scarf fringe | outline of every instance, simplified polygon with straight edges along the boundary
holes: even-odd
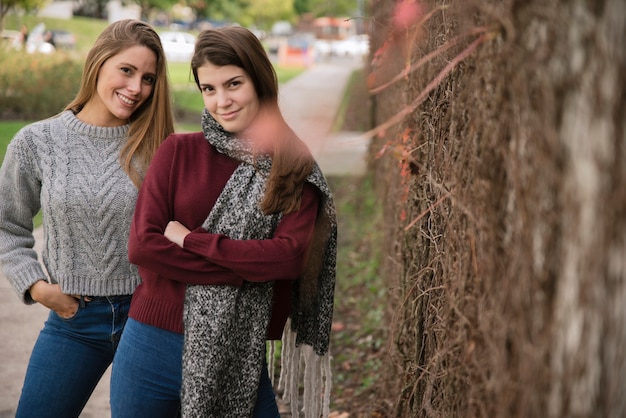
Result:
[[[323,356],[317,355],[312,347],[307,345],[296,346],[296,333],[291,328],[289,319],[284,330],[281,345],[281,364],[279,380],[277,388],[278,392],[282,393],[281,400],[290,406],[291,416],[297,418],[303,414],[304,418],[328,418],[330,410],[330,394],[332,383],[332,374],[330,366],[331,358],[329,351]],[[274,355],[272,354],[268,366],[273,379],[275,365],[273,359]],[[303,384],[302,406],[300,409],[300,384],[301,380]],[[273,341],[270,349],[270,353],[275,353],[275,346]]]

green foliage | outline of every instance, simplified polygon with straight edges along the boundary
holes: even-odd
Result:
[[[279,20],[286,20],[293,21],[296,17],[292,0],[213,0],[210,2],[191,2],[190,6],[198,13],[198,18],[207,18],[214,21],[224,21],[237,23],[243,26],[248,27],[254,26],[268,30],[272,23]]]
[[[382,240],[382,229],[380,225],[382,217],[382,211],[373,187],[371,175],[363,178],[349,177],[331,177],[327,179],[334,196],[337,209],[338,229],[337,280],[335,294],[335,309],[334,322],[338,325],[331,337],[332,347],[342,347],[333,351],[335,368],[333,379],[334,401],[341,404],[345,398],[361,394],[371,389],[382,365],[379,354],[383,347],[386,339],[386,329],[383,321],[386,291],[383,278],[379,274],[382,254],[378,245]],[[344,393],[344,388],[350,389]],[[350,391],[355,388],[356,393]]]
[[[244,25],[241,19],[246,20],[246,16],[242,16],[245,5],[244,0],[213,0],[209,2],[198,1],[192,3],[191,7],[198,13],[198,19],[208,19],[212,21],[221,21],[236,22]]]
[[[178,2],[178,0],[141,0],[137,1],[141,8],[141,15],[145,17],[145,16],[149,16],[152,12],[156,12],[166,10],[172,10],[172,6],[176,5]]]
[[[255,0],[249,4],[246,10],[247,13],[254,17],[253,23],[259,27],[268,28],[270,27],[272,23],[278,20],[291,20],[294,16],[294,10],[292,2],[288,2],[283,0]]]
[[[182,62],[168,62],[168,74],[173,90],[181,89],[195,88],[195,83],[191,69],[190,63]]]
[[[325,16],[338,17],[354,17],[362,15],[358,10],[365,2],[362,0],[337,0],[333,1],[321,0],[309,0],[307,4],[309,8],[306,12],[310,12],[317,17]]]
[[[31,121],[4,121],[0,123],[0,166],[5,156],[8,145],[15,134],[24,126]],[[41,211],[34,217],[33,222],[34,226],[37,227],[42,224],[42,215]]]
[[[311,0],[294,0],[293,3],[294,10],[297,15],[301,15],[310,11],[310,6]]]
[[[200,115],[204,107],[204,103],[200,92],[196,89],[185,89],[187,90],[178,89],[173,91],[173,103],[176,120],[178,124],[186,124],[195,125],[194,131],[199,129]]]
[[[285,83],[299,75],[304,71],[302,68],[294,67],[275,67],[276,72],[279,84]]]
[[[3,111],[3,116],[17,115],[23,119],[42,119],[53,115],[62,111],[75,95],[78,89],[82,71],[82,65],[74,60],[67,54],[58,53],[50,55],[27,54],[22,51],[0,49],[0,60],[3,64],[0,68],[0,107]]]
[[[27,12],[35,9],[45,4],[46,0],[0,0],[0,30],[4,29],[4,22],[5,18],[9,12],[18,10]]]
[[[188,123],[192,126],[192,121],[199,121],[199,115],[204,106],[201,94],[195,84],[189,63],[173,62],[168,62],[168,75],[172,89],[172,98],[177,120],[183,123]],[[194,130],[198,130],[198,123],[196,122]],[[189,130],[188,126],[183,130]]]
[[[17,132],[20,129],[28,122],[18,121],[8,121],[0,123],[0,165],[2,161],[3,161],[7,146],[12,138]]]
[[[342,98],[341,103],[332,127],[332,132],[337,132],[341,130],[345,130],[364,132],[370,129],[370,122],[368,118],[369,114],[369,96],[366,90],[362,88],[366,82],[366,74],[364,69],[360,69],[352,72],[347,84],[346,91],[350,94],[345,94]],[[347,112],[348,106],[358,106],[362,112]],[[346,125],[350,126],[346,129]],[[354,116],[360,116],[357,118]]]
[[[378,269],[380,262],[377,247],[371,245],[380,239],[380,230],[376,227],[381,218],[380,206],[374,191],[371,177],[359,179],[329,177],[330,186],[336,196],[336,202],[340,228],[344,232],[340,233],[339,252],[345,252],[336,258],[347,261],[338,265],[338,276],[347,280],[338,280],[338,287],[345,291],[353,287],[361,287],[375,297],[379,297],[378,292],[380,282],[378,280]],[[367,308],[368,312],[376,321],[379,317],[380,313],[371,308]],[[364,300],[364,307],[369,304]]]

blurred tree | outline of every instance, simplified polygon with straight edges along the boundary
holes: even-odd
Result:
[[[272,23],[281,20],[292,20],[295,14],[294,11],[294,5],[292,0],[253,0],[250,4],[246,11],[254,19],[253,23],[257,26],[266,29],[270,27]]]
[[[196,13],[197,18],[200,19],[205,18],[211,21],[222,21],[241,22],[241,17],[245,11],[247,4],[247,0],[191,0],[188,4]]]
[[[93,17],[94,18],[102,19],[106,18],[106,7],[109,0],[81,0],[78,4],[74,11],[74,15],[77,16]]]
[[[0,31],[4,30],[4,24],[5,16],[12,10],[17,9],[21,9],[27,12],[36,8],[43,6],[46,0],[0,0]]]
[[[198,18],[207,16],[207,10],[209,6],[209,4],[204,0],[189,0],[188,5],[195,13]]]
[[[293,6],[294,10],[297,15],[301,15],[303,14],[311,11],[310,4],[312,0],[293,0]]]
[[[151,12],[161,10],[170,10],[172,6],[179,2],[177,0],[136,0],[141,8],[141,15],[144,19],[148,16],[150,16]],[[97,0],[95,1],[101,1]]]
[[[188,5],[195,11],[199,19],[205,18],[213,22],[218,22],[222,21],[236,23],[246,27],[254,26],[268,30],[272,23],[278,20],[292,20],[295,15],[293,5],[293,0],[191,0]]]
[[[309,10],[303,10],[306,12],[310,12],[317,17],[325,16],[336,17],[355,17],[360,16],[359,7],[359,0],[354,0],[293,0],[295,1],[306,2]]]

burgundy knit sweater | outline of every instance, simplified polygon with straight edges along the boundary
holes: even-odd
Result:
[[[240,286],[243,281],[263,282],[275,280],[273,313],[268,332],[268,339],[280,339],[289,312],[292,283],[303,270],[307,246],[313,232],[319,201],[315,187],[305,184],[300,210],[283,217],[271,240],[232,240],[222,234],[211,234],[200,227],[211,210],[223,187],[238,165],[238,161],[219,153],[207,142],[202,132],[187,134],[172,134],[160,147],[151,164],[139,194],[135,213],[131,226],[129,241],[129,259],[138,266],[142,282],[134,292],[129,316],[140,322],[178,333],[183,333],[183,308],[186,284],[197,284]],[[184,250],[165,238],[163,234],[169,220],[177,220],[192,231],[184,240]]]

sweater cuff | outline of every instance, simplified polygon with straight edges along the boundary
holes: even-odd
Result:
[[[42,280],[48,281],[46,276],[39,264],[35,265],[31,265],[18,268],[19,272],[16,274],[13,272],[7,272],[6,276],[8,277],[16,292],[21,301],[27,305],[31,305],[36,303],[32,298],[29,291],[32,285],[34,285],[37,281]]]
[[[201,227],[199,227],[190,231],[185,237],[183,241],[183,249],[184,249],[198,255],[203,253],[203,249],[206,245],[206,242],[202,239],[206,239],[206,234],[208,234],[208,231]],[[203,236],[197,234],[204,234],[204,238],[200,238]]]

